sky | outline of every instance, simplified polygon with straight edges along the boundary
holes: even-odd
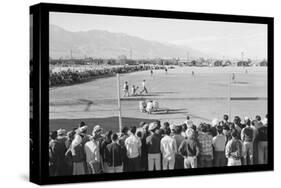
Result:
[[[219,58],[241,58],[241,51],[244,55],[244,58],[261,59],[267,58],[267,24],[252,24],[244,23],[222,22],[172,19],[154,18],[122,16],[101,15],[70,13],[64,13],[52,12],[50,15],[50,23],[61,27],[66,30],[74,32],[78,31],[99,30],[104,30],[116,33],[123,33],[149,40],[179,45],[184,45]]]

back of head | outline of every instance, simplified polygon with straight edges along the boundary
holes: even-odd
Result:
[[[251,120],[249,118],[245,118],[245,124],[246,126],[250,126],[251,124]]]
[[[165,134],[168,135],[172,134],[171,133],[171,130],[168,126],[165,130]]]
[[[128,130],[128,127],[123,127],[122,129],[122,133],[125,134],[127,134]]]
[[[52,131],[50,134],[50,138],[54,140],[55,139],[57,138],[57,131]]]
[[[261,116],[257,115],[256,118],[257,121],[261,121]]]
[[[136,126],[131,126],[130,128],[130,132],[133,134],[137,133],[136,132]]]
[[[82,127],[86,125],[84,121],[82,121],[79,123],[79,127]]]
[[[182,126],[182,131],[186,131],[187,129],[187,124],[185,122]]]
[[[222,134],[223,132],[223,127],[219,125],[219,126],[216,127],[218,134]]]
[[[227,114],[224,114],[223,119],[226,121],[228,121],[229,118]]]
[[[114,141],[115,141],[119,138],[118,137],[117,133],[113,133],[111,136],[111,140]]]

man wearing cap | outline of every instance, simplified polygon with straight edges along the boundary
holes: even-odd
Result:
[[[165,131],[165,136],[161,139],[161,143],[160,148],[163,158],[162,162],[163,170],[170,170],[174,169],[175,161],[175,155],[177,151],[177,147],[175,139],[170,135],[171,132],[170,128],[166,128]]]
[[[91,140],[86,143],[84,147],[85,152],[86,156],[86,161],[88,169],[89,174],[97,174],[102,173],[103,169],[103,163],[101,153],[100,154],[101,136],[102,128],[98,125],[96,125],[93,129],[92,133],[92,137]]]
[[[236,129],[232,129],[231,132],[232,139],[229,141],[228,142],[225,149],[225,153],[226,157],[228,160],[227,166],[240,166],[242,164],[241,161],[241,160],[243,156],[242,142],[238,139],[238,134]]]
[[[197,141],[195,140],[195,136],[194,132],[195,132],[192,128],[188,128],[186,131],[187,139],[184,140],[181,144],[179,148],[179,152],[184,158],[184,167],[185,169],[192,168],[197,168],[197,158],[199,154],[199,147]]]
[[[149,130],[151,133],[151,135],[146,138],[146,144],[148,151],[148,169],[149,171],[153,171],[155,166],[155,170],[161,170],[161,156],[160,145],[161,139],[160,135],[156,133],[157,128],[158,130],[158,124],[155,122],[153,122],[149,124]]]
[[[223,135],[223,131],[222,126],[217,126],[217,135],[214,137],[213,138],[212,142],[214,150],[214,166],[217,167],[221,167],[226,166],[225,150],[225,146],[227,142],[227,139],[225,135]]]
[[[198,131],[200,131],[198,136],[198,140],[200,151],[199,158],[198,163],[199,161],[199,166],[203,168],[204,167],[210,167],[212,166],[213,156],[212,136],[208,134],[208,131],[206,123],[201,125],[201,130]]]
[[[141,140],[135,135],[136,133],[136,126],[132,126],[130,129],[130,136],[125,140],[125,144],[127,153],[128,161],[128,171],[130,172],[139,171],[141,170],[140,165],[141,147]]]

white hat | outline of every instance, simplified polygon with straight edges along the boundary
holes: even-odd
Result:
[[[157,128],[157,124],[154,122],[153,122],[149,124],[149,131],[151,131]]]
[[[213,127],[219,124],[219,120],[216,118],[215,117],[212,121],[212,125]]]
[[[93,135],[95,135],[93,134],[99,132],[103,130],[100,125],[96,125],[93,129],[93,133],[92,131]]]
[[[268,124],[268,120],[269,119],[265,118],[261,121],[263,124],[263,125],[267,125]]]

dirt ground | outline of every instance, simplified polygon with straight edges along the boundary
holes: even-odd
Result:
[[[238,67],[176,67],[176,69],[169,69],[167,74],[162,70],[155,70],[153,75],[150,75],[150,71],[144,71],[120,75],[120,90],[122,95],[122,87],[125,81],[128,81],[130,87],[134,85],[141,87],[141,83],[145,78],[147,87],[149,93],[146,95],[122,98],[121,102],[122,116],[128,118],[123,120],[123,126],[129,126],[132,124],[138,124],[140,120],[146,121],[158,119],[162,122],[167,121],[171,123],[180,123],[184,121],[186,116],[189,114],[195,123],[205,122],[209,122],[214,118],[222,118],[223,114],[230,114],[232,119],[235,115],[253,117],[258,114],[264,116],[267,112],[267,67],[247,67],[249,68]],[[117,86],[117,81],[116,77],[107,77],[80,84],[50,89],[50,129],[67,128],[75,127],[79,121],[83,120],[89,124],[99,124],[113,130],[118,129]],[[139,110],[139,100],[157,100],[163,110],[152,114],[142,113]],[[228,101],[229,92],[232,100],[229,108]]]

